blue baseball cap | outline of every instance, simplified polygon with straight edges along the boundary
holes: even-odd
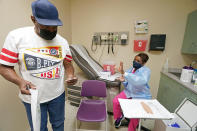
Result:
[[[58,11],[56,7],[51,3],[47,0],[37,0],[33,2],[32,1],[31,8],[32,6],[32,11],[33,15],[39,24],[49,26],[61,26],[63,25],[61,21],[58,17],[59,15],[58,16]]]

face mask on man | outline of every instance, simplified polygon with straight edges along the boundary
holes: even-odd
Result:
[[[53,40],[51,39],[55,38],[56,34],[57,34],[57,30],[52,32],[51,32],[48,30],[44,29],[40,29],[40,33],[39,33],[41,37],[47,40]]]
[[[133,66],[136,70],[142,67],[142,64],[139,63],[135,61],[133,61]]]

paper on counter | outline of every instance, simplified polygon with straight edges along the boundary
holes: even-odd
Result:
[[[115,73],[114,75],[110,75],[110,76],[99,74],[101,75],[99,75],[101,79],[103,79],[111,81],[116,81],[114,80],[122,75],[119,73]]]

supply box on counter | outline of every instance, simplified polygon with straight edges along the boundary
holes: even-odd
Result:
[[[111,72],[111,75],[115,74],[115,62],[113,61],[104,61],[103,66],[103,70],[106,72]]]
[[[175,111],[173,114],[174,116],[174,118],[170,120],[156,120],[155,122],[154,131],[197,131],[197,104],[193,103],[192,101],[187,98],[185,98]]]

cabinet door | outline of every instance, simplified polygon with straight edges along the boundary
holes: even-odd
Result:
[[[162,73],[161,74],[159,86],[157,97],[157,99],[168,111],[173,112],[176,110],[176,109],[185,98],[187,98],[191,100],[196,103],[197,103],[197,94],[180,83],[175,80],[174,80],[168,76]]]
[[[197,10],[193,12],[188,15],[188,18],[186,28],[183,42],[182,49],[182,53],[191,54],[197,54]]]

